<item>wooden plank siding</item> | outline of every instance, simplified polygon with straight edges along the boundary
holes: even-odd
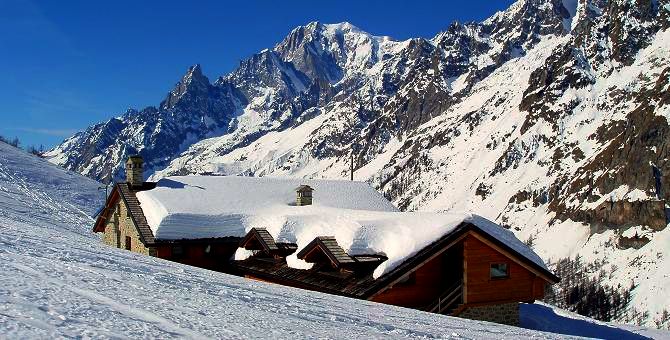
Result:
[[[373,297],[372,301],[400,306],[420,309],[425,307],[434,301],[446,288],[445,276],[443,268],[446,264],[445,257],[439,256],[432,259],[426,263],[420,268],[414,272],[408,282],[404,283],[396,283],[393,287]]]
[[[510,301],[524,301],[531,302],[544,295],[544,280],[515,261],[492,248],[474,236],[470,235],[464,240],[464,260],[466,289],[464,302],[469,305],[473,304]],[[502,279],[491,279],[489,266],[494,263],[507,263],[510,277]]]
[[[238,242],[235,240],[224,242],[210,241],[204,240],[201,242],[189,242],[177,241],[173,243],[160,243],[156,245],[156,257],[170,260],[176,262],[202,268],[226,272],[230,272],[230,259],[234,254],[237,249]],[[174,247],[181,247],[182,251],[182,255],[176,257],[173,253]],[[207,248],[209,248],[209,252],[206,252]]]
[[[415,272],[413,270],[411,279],[404,283],[397,283],[381,293],[374,296],[371,300],[377,302],[413,308],[422,309],[435,302],[436,299],[444,293],[446,289],[451,288],[455,282],[461,281],[463,277],[462,258],[462,253],[463,249],[461,244],[457,243],[421,265]]]

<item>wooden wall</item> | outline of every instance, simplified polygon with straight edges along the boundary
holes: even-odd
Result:
[[[543,297],[545,281],[527,269],[473,236],[469,235],[464,241],[464,254],[466,273],[466,304],[513,301],[524,301],[531,302],[537,298]],[[490,279],[490,267],[491,263],[508,263],[509,277],[505,279]]]
[[[161,244],[156,246],[156,256],[165,259],[193,266],[209,269],[222,270],[229,266],[230,259],[234,254],[237,247],[237,243],[232,244],[224,243],[207,243],[183,242],[179,244],[182,248],[184,254],[178,257],[173,255],[173,247],[178,243],[173,243]],[[210,245],[210,251],[208,254],[205,250]]]
[[[446,252],[427,262],[414,272],[414,278],[407,283],[399,283],[378,295],[374,296],[371,300],[377,302],[395,305],[412,308],[424,308],[432,303],[447,289],[452,285],[454,281],[462,278],[461,253],[461,248],[457,245],[450,252]]]

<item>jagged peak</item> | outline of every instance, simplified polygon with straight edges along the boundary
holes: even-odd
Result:
[[[189,83],[194,81],[210,83],[207,77],[202,73],[202,69],[200,64],[196,64],[189,67],[186,73],[183,77],[181,82],[184,83]]]
[[[196,64],[189,67],[186,73],[169,94],[167,97],[161,104],[161,109],[168,109],[174,107],[181,97],[185,94],[189,92],[205,93],[210,85],[209,79],[203,74],[200,64]]]
[[[479,24],[475,22],[470,22],[462,23],[457,21],[453,21],[447,29],[442,31],[435,35],[431,40],[432,42],[437,43],[443,40],[447,37],[457,34],[462,34],[464,33],[468,35],[476,35],[479,27]]]
[[[504,21],[521,16],[530,15],[537,15],[528,9],[551,11],[558,13],[564,19],[570,19],[576,13],[578,0],[518,0],[505,10],[499,11],[484,21],[483,24],[488,25],[493,24],[497,22]]]
[[[288,36],[275,46],[275,50],[281,50],[292,49],[304,41],[311,41],[318,40],[322,38],[330,39],[334,39],[341,36],[350,34],[363,36],[371,40],[382,41],[394,41],[396,40],[388,36],[375,36],[363,30],[349,22],[344,22],[329,24],[325,24],[318,21],[313,21],[308,24],[296,27],[290,32]]]
[[[329,24],[324,24],[323,26],[327,29],[336,32],[346,32],[361,33],[368,34],[356,26],[348,22],[339,22],[341,23]]]

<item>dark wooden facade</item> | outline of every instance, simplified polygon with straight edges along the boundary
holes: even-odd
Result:
[[[521,302],[531,302],[544,297],[544,288],[549,279],[543,278],[534,271],[524,266],[522,262],[515,258],[507,256],[494,248],[494,246],[477,235],[470,235],[463,241],[464,261],[464,304],[500,303],[520,301]],[[508,278],[491,278],[490,271],[491,264],[503,263],[508,265],[509,274]]]
[[[471,224],[464,223],[452,233],[432,244],[388,273],[377,279],[373,279],[373,270],[386,259],[368,255],[375,260],[366,266],[364,261],[358,260],[365,257],[350,256],[343,252],[334,239],[326,238],[328,246],[321,245],[322,238],[317,238],[299,253],[298,257],[314,263],[313,269],[305,270],[290,268],[286,263],[285,259],[259,254],[243,261],[235,261],[236,273],[250,278],[294,287],[434,312],[455,315],[470,307],[517,302],[532,302],[543,297],[545,285],[557,282],[559,278]],[[504,265],[508,274],[502,278],[491,277],[492,264]]]
[[[180,240],[157,242],[155,246],[157,257],[193,266],[230,273],[230,260],[234,255],[239,246],[240,238],[234,237],[229,238],[204,239],[192,240]]]

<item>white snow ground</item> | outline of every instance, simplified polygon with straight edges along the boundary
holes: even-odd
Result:
[[[0,143],[0,338],[306,338],[485,338],[508,339],[533,338],[561,338],[561,335],[437,315],[397,307],[333,296],[254,281],[170,262],[104,246],[97,237],[89,232],[92,220],[89,216],[100,204],[101,195],[97,190],[97,183],[83,177],[65,172],[40,160]],[[618,336],[635,337],[634,333],[622,329]],[[586,324],[600,325],[586,319]]]

